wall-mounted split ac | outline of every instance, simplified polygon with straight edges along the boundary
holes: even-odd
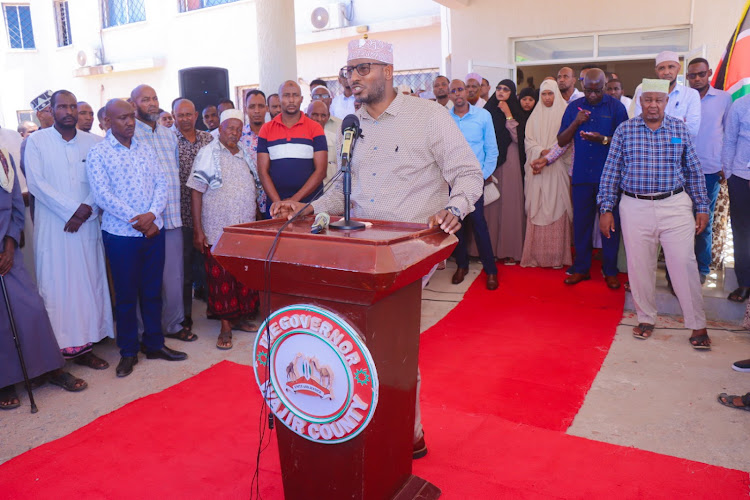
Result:
[[[350,2],[337,2],[327,4],[314,8],[311,13],[311,23],[314,31],[319,31],[339,28],[343,28],[349,26],[349,18],[346,11],[351,8]]]

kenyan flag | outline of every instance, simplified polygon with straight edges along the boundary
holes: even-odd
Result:
[[[734,100],[750,93],[750,19],[748,15],[750,8],[750,0],[746,4],[737,27],[734,31],[715,73],[712,84],[715,88],[727,91],[731,94]]]

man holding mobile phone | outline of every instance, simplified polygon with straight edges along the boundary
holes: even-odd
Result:
[[[608,153],[611,139],[618,126],[628,119],[627,111],[622,104],[605,93],[606,78],[604,72],[597,68],[591,68],[586,72],[583,82],[584,97],[571,101],[564,113],[558,137],[558,143],[561,148],[573,142],[575,147],[571,188],[572,192],[575,259],[565,283],[571,285],[590,279],[590,270],[592,258],[592,234],[597,211],[597,196],[601,176]],[[615,219],[615,232],[611,238],[602,240],[603,272],[607,286],[611,289],[618,289],[620,285],[617,275],[617,255],[619,247],[619,214],[615,206],[612,211]]]

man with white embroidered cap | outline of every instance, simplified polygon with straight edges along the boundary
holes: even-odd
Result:
[[[390,43],[370,39],[352,40],[348,47],[348,63],[344,70],[355,97],[363,106],[356,112],[362,133],[352,166],[351,216],[357,218],[410,222],[438,226],[447,233],[454,234],[461,226],[461,219],[471,212],[483,192],[483,175],[477,158],[448,111],[437,102],[396,94],[393,83],[393,48]],[[332,215],[344,214],[344,202],[341,179],[306,210],[304,214],[326,212]],[[418,375],[413,457],[420,458],[427,453],[420,416],[419,401],[420,379]],[[288,218],[304,207],[303,203],[282,202],[272,205],[271,214],[275,217]]]
[[[211,246],[217,242],[224,227],[256,221],[256,188],[257,174],[254,162],[245,148],[241,148],[238,144],[242,135],[243,123],[243,114],[241,110],[229,109],[220,114],[219,141],[213,141],[201,149],[195,159],[192,172],[186,184],[192,191],[193,244],[205,256],[208,296],[208,312],[222,321],[216,347],[223,350],[232,349],[232,330],[256,331],[257,327],[241,320],[255,311],[258,295],[235,279],[212,255]]]
[[[467,99],[471,105],[483,109],[487,101],[481,97],[481,87],[483,79],[482,76],[475,72],[467,73],[465,80],[465,85],[467,93]]]
[[[707,332],[699,274],[693,245],[695,236],[705,230],[708,220],[709,199],[706,192],[705,179],[686,124],[681,120],[665,114],[670,84],[666,79],[643,79],[640,101],[642,113],[620,125],[614,135],[601,179],[598,200],[600,207],[600,230],[605,238],[610,238],[615,228],[612,211],[619,197],[619,212],[626,251],[630,285],[634,300],[639,323],[632,332],[635,337],[644,341],[652,335],[657,315],[655,288],[655,277],[659,243],[663,246],[668,270],[672,277],[672,284],[683,312],[685,327],[692,330],[689,342],[694,349],[710,349],[711,341]]]
[[[697,137],[699,131],[701,119],[701,101],[699,93],[694,89],[685,86],[677,82],[677,78],[682,68],[678,54],[672,51],[663,51],[655,57],[655,71],[658,78],[669,82],[668,93],[668,102],[665,111],[666,115],[679,119],[685,123],[693,140]],[[635,107],[634,116],[639,116],[642,112],[640,98],[642,90],[634,95]]]

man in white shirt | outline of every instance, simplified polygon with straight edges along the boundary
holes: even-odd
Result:
[[[623,87],[622,82],[618,79],[612,78],[607,82],[606,87],[606,91],[608,95],[613,98],[620,101],[628,110],[632,101],[633,100],[623,95]]]
[[[449,96],[449,88],[450,82],[447,77],[440,75],[433,81],[433,92],[436,98],[436,102],[446,107],[448,110],[452,109],[454,105],[452,101]]]
[[[480,97],[481,89],[481,85],[483,78],[477,72],[473,72],[466,75],[465,81],[465,85],[467,93],[467,100],[472,105],[479,108],[484,108],[486,101]]]
[[[701,99],[699,93],[693,89],[677,83],[677,77],[681,70],[681,65],[677,53],[670,51],[663,51],[657,55],[655,60],[656,64],[655,70],[658,78],[668,80],[670,84],[667,104],[665,114],[681,120],[685,123],[693,140],[697,137],[700,128],[701,116]],[[634,97],[635,105],[634,116],[639,116],[642,112],[640,97],[641,92],[637,91]]]
[[[576,80],[575,78],[574,71],[569,67],[563,67],[558,71],[557,78],[558,87],[563,97],[566,101],[568,103],[584,96],[584,94],[575,87]]]
[[[330,114],[335,117],[343,120],[347,115],[355,113],[355,98],[349,85],[348,80],[342,73],[343,69],[339,71],[338,80],[344,90],[343,94],[337,95],[333,100],[330,106]]]

